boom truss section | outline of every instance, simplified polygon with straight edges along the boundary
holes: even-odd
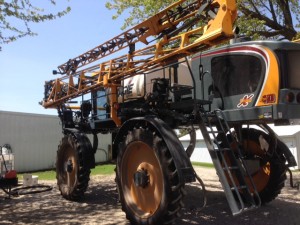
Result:
[[[119,35],[100,45],[84,53],[75,58],[71,59],[67,62],[63,64],[58,67],[60,73],[64,74],[68,74],[73,73],[79,68],[112,54],[118,51],[127,47],[130,47],[130,51],[133,51],[133,47],[135,43],[141,42],[145,44],[149,44],[157,39],[156,35],[157,36],[165,35],[177,29],[178,24],[183,22],[191,18],[195,17],[199,9],[203,3],[203,1],[197,0],[190,1],[184,0],[180,0],[157,14],[132,28]]]
[[[117,87],[120,86],[122,80],[136,75],[145,73],[161,66],[165,66],[179,59],[203,50],[227,40],[233,36],[233,24],[237,15],[235,0],[193,1],[187,1],[181,0],[154,16],[126,32],[95,48],[71,60],[67,63],[60,66],[59,70],[66,75],[54,80],[46,82],[45,87],[45,96],[42,104],[46,108],[56,108],[75,98],[80,96],[102,88],[110,88],[112,97],[110,99],[111,110],[114,114],[113,106],[117,98]],[[102,62],[97,65],[77,71],[78,68],[107,56],[126,47],[127,45],[130,50],[128,54],[106,61]],[[160,38],[155,44],[139,50],[134,50],[132,43],[142,42],[145,43],[148,37],[157,38],[158,35]],[[106,47],[108,52],[104,53],[101,48]],[[98,55],[93,58],[95,50]],[[116,115],[111,115],[113,119]]]

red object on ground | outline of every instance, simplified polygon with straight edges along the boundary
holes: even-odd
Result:
[[[8,171],[5,175],[5,179],[13,179],[17,177],[17,172],[15,170],[12,170]]]

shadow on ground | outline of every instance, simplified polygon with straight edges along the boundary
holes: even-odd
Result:
[[[0,224],[97,224],[110,225],[114,224],[123,225],[129,225],[118,201],[118,196],[115,185],[112,177],[110,181],[100,182],[91,182],[90,186],[85,198],[82,202],[71,202],[63,199],[54,184],[53,190],[49,192],[9,199],[4,199],[0,193]],[[293,203],[293,194],[300,195],[298,191],[293,192],[274,201],[272,203],[255,210],[249,211],[239,216],[234,217],[232,216],[223,192],[219,189],[217,184],[207,185],[207,194],[208,202],[206,207],[201,209],[203,198],[203,193],[198,185],[187,185],[186,188],[187,195],[184,200],[185,205],[181,213],[181,217],[176,221],[175,225],[188,225],[192,224],[211,225],[230,225],[234,224],[245,225],[300,225],[300,206],[299,202]]]

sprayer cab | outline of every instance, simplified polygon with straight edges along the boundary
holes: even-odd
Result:
[[[192,67],[197,87],[196,92],[197,99],[201,99],[212,100],[211,109],[219,109],[223,110],[228,121],[248,121],[253,123],[268,122],[278,124],[295,124],[299,118],[300,86],[298,77],[300,53],[300,46],[298,43],[277,41],[252,41],[229,45],[199,54],[192,58]]]

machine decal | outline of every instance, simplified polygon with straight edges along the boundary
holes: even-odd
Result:
[[[236,106],[239,108],[243,107],[247,107],[249,103],[251,103],[254,96],[254,94],[249,94],[251,95],[246,95],[241,99],[240,100],[239,104]]]
[[[267,94],[269,95],[264,95],[262,98],[262,102],[265,104],[271,104],[276,103],[276,95],[274,94]]]
[[[129,78],[127,85],[124,85],[124,94],[129,96],[132,95],[133,85],[134,85],[133,82],[133,78],[131,78],[133,77]]]
[[[258,116],[259,119],[270,119],[274,116],[272,116],[272,112],[267,112],[263,113],[263,114]]]

